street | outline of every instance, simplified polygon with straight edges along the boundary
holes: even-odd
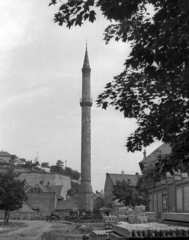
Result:
[[[12,230],[8,232],[0,232],[0,239],[3,240],[54,240],[64,240],[62,239],[71,240],[80,239],[82,238],[82,234],[75,234],[71,232],[74,231],[75,227],[76,226],[64,224],[59,222],[55,222],[37,221],[18,221],[18,220],[15,222],[22,222],[28,225],[27,227],[21,228],[16,230]]]

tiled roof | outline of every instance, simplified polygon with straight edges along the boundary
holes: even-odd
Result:
[[[0,156],[6,156],[11,157],[11,154],[7,152],[3,151],[0,151]]]
[[[39,188],[43,191],[41,192],[49,192],[47,188],[41,184],[40,183],[36,184],[29,189],[38,188]]]
[[[49,192],[55,192],[57,197],[59,197],[62,189],[63,185],[50,185],[48,188]]]
[[[105,199],[104,198],[104,192],[95,191],[97,192],[95,193],[93,193],[93,195],[94,199],[99,198]]]
[[[110,178],[114,186],[115,184],[116,186],[116,181],[118,181],[122,182],[123,180],[128,181],[130,181],[131,185],[135,186],[136,185],[138,181],[138,177],[139,175],[123,174],[115,174],[107,173],[107,174]]]
[[[160,155],[162,156],[168,154],[169,154],[173,151],[172,150],[169,144],[162,143],[164,144],[161,145],[157,148],[151,153],[147,156],[143,158],[143,160],[139,162],[139,164],[142,168],[142,164],[143,165],[148,162],[155,162],[157,158],[157,156],[161,156]]]

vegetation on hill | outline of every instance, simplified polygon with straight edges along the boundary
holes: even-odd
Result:
[[[133,152],[149,145],[155,140],[160,140],[170,144],[173,148],[173,152],[170,160],[165,158],[166,164],[162,162],[161,167],[167,166],[170,168],[177,168],[180,162],[184,164],[188,162],[189,156],[188,144],[189,136],[189,32],[189,1],[185,0],[138,0],[134,1],[128,0],[112,0],[108,1],[102,0],[74,0],[62,2],[55,0],[49,0],[51,5],[60,4],[59,10],[55,15],[54,19],[60,26],[64,25],[69,28],[76,26],[81,26],[87,20],[94,23],[96,16],[96,9],[99,8],[105,18],[112,22],[105,30],[104,39],[107,43],[114,38],[117,41],[130,42],[131,50],[129,57],[125,61],[123,71],[110,82],[106,86],[104,92],[100,94],[96,104],[104,109],[112,105],[117,110],[123,112],[124,117],[137,119],[138,128],[128,137],[126,145],[128,150]]]
[[[56,165],[52,165],[50,166],[48,162],[42,162],[40,165],[39,161],[37,161],[27,160],[23,158],[19,158],[15,155],[12,155],[10,162],[16,166],[20,168],[23,168],[28,169],[32,171],[36,171],[43,172],[49,169],[51,173],[55,173],[64,175],[68,176],[72,179],[79,180],[80,178],[80,174],[78,171],[74,170],[69,167],[64,167],[64,165],[63,161],[59,160],[57,160]]]
[[[7,224],[9,221],[10,212],[16,210],[17,210],[22,207],[23,203],[23,202],[27,200],[27,197],[25,191],[25,180],[22,181],[18,179],[16,179],[17,175],[14,171],[15,170],[10,170],[3,173],[0,173],[0,210],[1,210],[5,211],[4,222],[4,224]]]
[[[79,194],[79,190],[80,184],[76,182],[71,181],[71,190],[70,188],[67,192],[67,194],[72,197],[74,196],[78,196]]]
[[[80,178],[80,174],[79,172],[68,167],[63,168],[65,167],[63,167],[63,162],[61,160],[57,160],[57,161],[56,165],[52,165],[50,168],[50,172],[53,173],[58,173],[63,175],[70,176],[71,179],[79,180]]]

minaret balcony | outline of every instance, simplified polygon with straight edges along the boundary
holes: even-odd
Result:
[[[93,99],[91,98],[86,98],[88,99],[84,98],[80,98],[80,106],[83,107],[91,107],[93,102]]]

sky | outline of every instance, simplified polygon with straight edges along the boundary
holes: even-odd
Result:
[[[134,119],[125,119],[123,114],[111,107],[106,110],[97,107],[95,101],[98,95],[103,92],[105,85],[124,69],[123,63],[130,53],[130,46],[126,43],[112,41],[107,46],[103,38],[103,33],[109,22],[104,19],[102,15],[98,13],[96,22],[92,24],[87,22],[81,27],[75,27],[70,30],[53,22],[54,15],[59,6],[48,7],[49,0],[17,0],[15,5],[15,0],[0,0],[0,7],[0,95],[0,149],[25,159],[34,161],[37,156],[40,163],[47,162],[51,165],[55,165],[57,160],[67,161],[67,166],[80,172],[81,158],[81,109],[80,104],[82,77],[81,69],[83,65],[86,43],[87,38],[89,59],[91,70],[91,89],[93,97],[93,105],[91,109],[91,138],[92,186],[94,191],[104,189],[106,173],[119,173],[134,174],[141,171],[138,164],[143,158],[143,152],[128,153],[125,146],[127,137],[135,130],[137,126]],[[156,142],[146,148],[147,156],[162,143]]]

